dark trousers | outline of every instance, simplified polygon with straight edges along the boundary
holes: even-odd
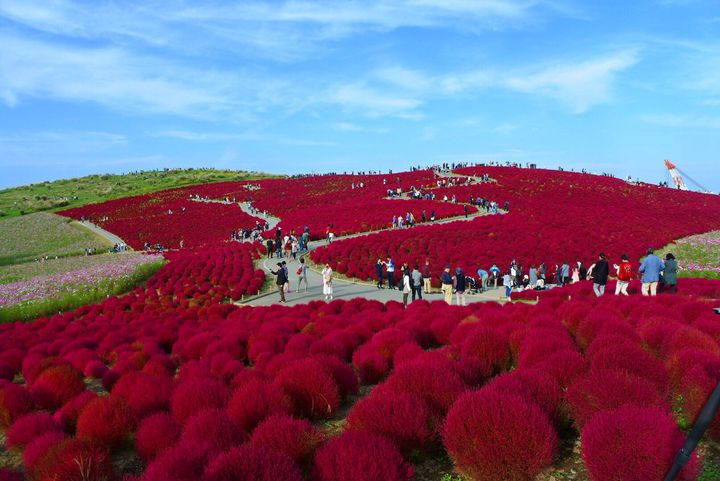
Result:
[[[282,302],[286,302],[285,296],[284,285],[285,284],[278,284],[277,286],[279,291],[280,297],[280,301]]]
[[[387,273],[388,287],[391,289],[395,289],[395,285],[394,272],[389,272]]]
[[[413,286],[412,291],[412,300],[414,301],[416,297],[416,293],[418,298],[418,299],[422,300],[422,286]]]
[[[382,274],[378,274],[380,275],[377,275],[377,287],[380,288],[382,287],[383,283],[383,278]]]

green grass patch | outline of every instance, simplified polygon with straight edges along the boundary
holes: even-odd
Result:
[[[117,278],[106,279],[94,285],[83,285],[71,292],[65,293],[57,297],[52,297],[13,305],[0,309],[0,323],[18,321],[31,321],[43,316],[47,316],[75,309],[84,305],[95,303],[113,295],[120,295],[128,292],[149,279],[166,263],[163,259],[138,266],[131,275]]]
[[[142,171],[119,175],[113,174],[93,175],[84,177],[46,182],[0,190],[0,217],[12,217],[36,212],[47,211],[51,212],[124,197],[143,194],[171,188],[189,185],[225,181],[250,180],[277,177],[270,174],[232,170],[200,169],[167,169],[152,171]]]
[[[30,215],[19,217],[0,219],[0,266],[23,263],[47,256],[52,258],[82,255],[85,248],[94,248],[101,252],[112,246],[109,242],[66,218],[55,214],[47,213],[35,213]]]

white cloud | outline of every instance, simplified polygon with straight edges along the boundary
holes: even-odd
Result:
[[[654,114],[652,115],[646,115],[639,117],[642,121],[667,127],[701,129],[720,129],[720,117],[716,117],[693,115],[663,114]]]
[[[502,134],[508,134],[518,129],[519,126],[515,124],[509,123],[504,123],[497,126],[492,129],[495,132]]]
[[[334,130],[345,132],[358,132],[381,133],[387,133],[389,130],[386,128],[377,128],[362,126],[355,124],[347,122],[339,122],[331,125],[330,127]]]
[[[328,102],[337,104],[349,110],[358,110],[371,117],[386,116],[395,116],[403,118],[411,118],[417,114],[416,109],[423,103],[418,99],[407,96],[386,94],[374,89],[361,84],[350,84],[336,87],[330,91],[327,97]]]
[[[638,63],[638,56],[636,50],[627,50],[608,56],[584,61],[572,64],[549,65],[523,75],[513,75],[501,81],[502,86],[521,92],[549,97],[564,103],[576,113],[581,113],[596,105],[608,102],[612,99],[612,86],[618,73]]]

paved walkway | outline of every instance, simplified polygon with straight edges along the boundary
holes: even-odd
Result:
[[[347,300],[355,298],[364,298],[385,302],[393,300],[402,302],[402,292],[397,290],[383,289],[377,289],[376,284],[362,281],[341,279],[336,277],[333,280],[334,299],[342,299]],[[300,264],[299,261],[289,259],[288,264],[288,270],[290,274],[290,282],[291,292],[286,294],[287,305],[303,304],[315,300],[324,300],[322,285],[322,277],[319,271],[312,269],[308,269],[308,279],[309,287],[306,293],[304,289],[296,294],[298,276],[295,274]],[[273,283],[273,290],[259,295],[242,302],[241,305],[258,306],[265,306],[276,304],[279,300],[279,295]],[[495,290],[492,289],[481,294],[471,295],[466,295],[467,303],[490,301],[497,301],[504,297],[504,291],[501,287]],[[270,269],[277,270],[276,263],[279,261],[275,258],[267,259],[262,260],[263,267],[271,278]],[[440,292],[423,296],[429,300],[441,300],[445,297]],[[453,305],[457,298],[453,297]]]
[[[91,222],[87,221],[77,221],[78,224],[92,231],[98,235],[108,240],[112,245],[119,244],[123,244],[128,245],[128,249],[131,250],[133,249],[118,236],[112,233],[101,228],[95,224]]]
[[[269,213],[266,215],[262,213],[255,213],[247,202],[236,202],[212,199],[207,200],[203,199],[191,198],[190,200],[197,202],[222,204],[225,205],[232,205],[234,204],[239,206],[241,210],[251,216],[268,221],[269,227],[268,231],[274,229],[279,223],[281,219],[271,215]]]

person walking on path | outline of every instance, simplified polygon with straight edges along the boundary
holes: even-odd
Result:
[[[394,261],[389,256],[386,262],[386,272],[388,284],[388,289],[396,289],[394,276],[395,268]]]
[[[596,297],[604,296],[605,286],[606,286],[609,274],[609,266],[605,254],[601,253],[598,260],[590,269],[588,274],[592,273],[593,287]]]
[[[417,294],[418,299],[422,300],[423,277],[419,269],[419,265],[415,264],[412,271],[410,275],[411,279],[412,295],[412,299],[414,302]]]
[[[298,281],[296,293],[300,291],[300,287],[303,282],[305,283],[305,287],[304,292],[307,292],[308,287],[308,283],[307,274],[308,267],[305,263],[304,257],[300,257],[300,266],[297,271],[298,277]]]
[[[325,297],[325,300],[333,300],[333,289],[332,280],[333,272],[329,264],[326,263],[324,268],[322,272],[323,284],[323,293]]]
[[[425,263],[422,268],[423,288],[425,293],[429,295],[431,288],[431,268],[428,260],[426,259]]]
[[[618,280],[616,285],[615,294],[616,296],[621,294],[627,296],[629,295],[627,291],[629,283],[633,276],[632,267],[627,255],[623,254],[621,257],[621,261],[620,265],[613,266],[617,269],[617,276]]]
[[[452,305],[453,284],[453,280],[450,271],[450,266],[446,266],[440,278],[441,282],[441,290],[444,296],[444,299],[448,305]]]
[[[279,292],[280,298],[280,303],[286,303],[285,294],[285,286],[287,279],[282,263],[277,263],[277,267],[278,267],[277,271],[270,270],[272,274],[276,276],[276,284]]]
[[[650,247],[647,251],[647,256],[643,261],[638,270],[639,273],[642,273],[642,287],[641,291],[643,296],[655,296],[657,293],[657,286],[660,279],[660,273],[664,270],[665,266],[661,259],[654,254],[654,249]]]
[[[402,285],[403,305],[407,309],[408,297],[412,291],[414,295],[413,290],[411,286],[411,281],[409,272],[405,270],[402,277]]]
[[[510,299],[513,283],[511,273],[508,269],[503,277],[503,285],[505,288],[505,298]]]
[[[669,252],[666,256],[664,273],[663,277],[665,285],[668,286],[669,293],[675,293],[676,290],[678,265],[673,254]]]
[[[497,289],[497,286],[498,280],[500,276],[501,271],[499,267],[495,264],[493,264],[490,269],[490,272],[493,278],[494,289]]]
[[[457,301],[457,305],[466,306],[465,289],[466,291],[466,278],[462,268],[458,267],[456,270],[455,283],[455,289]]]
[[[383,262],[379,257],[375,266],[375,269],[377,281],[377,287],[378,289],[382,289],[383,281],[383,267],[384,263]]]
[[[267,252],[267,257],[269,258],[273,258],[274,252],[274,244],[273,240],[269,238],[266,242]]]

